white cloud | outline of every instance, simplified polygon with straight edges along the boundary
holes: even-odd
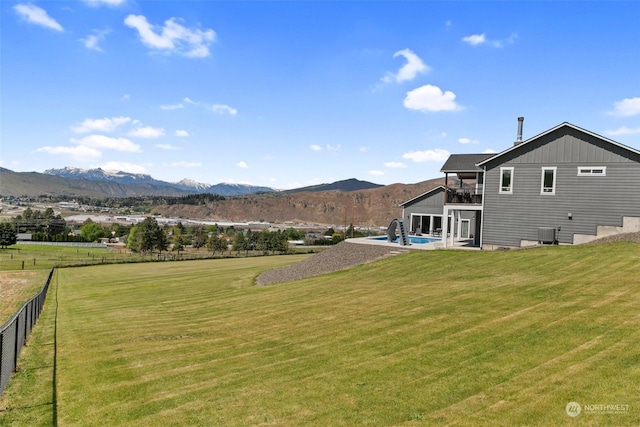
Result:
[[[110,7],[114,7],[119,6],[126,3],[126,0],[83,0],[85,3],[91,6],[96,7],[103,5],[109,6]]]
[[[515,43],[515,42],[518,37],[517,33],[513,33],[504,41],[508,44],[512,44]],[[501,46],[505,43],[501,42],[494,42],[494,45],[497,47],[503,47]]]
[[[480,142],[477,140],[473,140],[465,137],[457,139],[459,140],[457,141],[462,144],[477,144]]]
[[[100,149],[108,149],[127,152],[141,152],[140,146],[125,138],[117,137],[109,137],[102,135],[89,135],[79,140],[71,139],[71,142],[78,145]]]
[[[130,95],[128,94],[124,94],[122,98],[124,100],[128,100],[126,101],[130,100]]]
[[[403,158],[415,162],[423,162],[430,161],[443,162],[447,160],[450,154],[447,150],[443,149],[436,149],[432,150],[415,151],[409,152],[403,154]]]
[[[180,137],[188,137],[189,135],[189,133],[185,130],[176,130],[175,132],[175,136]]]
[[[0,160],[0,166],[6,167],[5,166],[15,167],[19,167],[21,164],[21,162],[16,160],[12,160],[12,161],[8,163],[2,160]]]
[[[455,101],[456,95],[450,91],[443,92],[439,87],[430,85],[425,85],[423,86],[408,92],[404,102],[404,106],[409,109],[425,112],[450,111],[457,111],[462,109]]]
[[[365,146],[361,146],[359,149],[360,152],[366,152],[370,149],[369,148]]]
[[[67,155],[71,156],[74,160],[81,161],[85,161],[98,159],[103,155],[100,151],[90,147],[81,145],[79,146],[61,146],[53,147],[49,146],[41,147],[36,150],[38,152],[43,152],[54,155]]]
[[[383,176],[384,174],[384,172],[383,171],[375,170],[371,170],[367,172],[370,173],[368,174],[375,176]]]
[[[314,144],[313,144],[309,146],[310,149],[314,151],[321,151],[322,149],[322,147],[318,145]]]
[[[486,38],[485,34],[479,34],[475,35],[472,35],[461,38],[464,42],[469,44],[473,46],[476,46],[482,44],[486,42]]]
[[[341,144],[339,144],[335,146],[333,146],[329,144],[327,144],[326,147],[328,151],[339,151],[341,148]]]
[[[482,34],[478,34],[467,36],[462,38],[462,41],[471,45],[476,46],[484,44],[488,44],[494,47],[498,48],[502,48],[506,44],[514,44],[517,38],[517,33],[513,33],[505,39],[501,40],[491,40],[487,39],[485,33]]]
[[[179,103],[180,104],[168,105],[162,105],[159,107],[163,110],[172,110],[181,109],[185,107],[183,105]]]
[[[404,163],[400,162],[385,162],[384,165],[385,167],[390,168],[405,168],[407,167]]]
[[[94,30],[94,33],[89,35],[86,37],[80,40],[84,45],[87,49],[94,50],[99,52],[103,52],[102,48],[98,44],[105,39],[106,35],[110,33],[110,30]]]
[[[237,115],[237,109],[224,104],[208,104],[203,102],[195,101],[187,97],[182,100],[188,104],[208,109],[212,111],[217,114],[228,114],[232,116]],[[177,104],[180,106],[164,106],[168,109],[182,108],[182,104]]]
[[[96,120],[86,118],[80,125],[71,127],[71,130],[76,133],[86,133],[95,131],[106,132],[112,132],[116,130],[116,128],[124,124],[131,122],[131,118],[127,117],[115,117],[114,118],[94,119]]]
[[[215,104],[210,106],[210,109],[216,113],[221,114],[228,114],[234,116],[237,114],[237,110],[227,105],[221,104]]]
[[[640,134],[640,127],[634,128],[629,128],[625,126],[622,126],[617,129],[613,130],[607,130],[606,133],[613,136],[623,135]]]
[[[194,162],[178,161],[180,162],[175,162],[171,163],[172,168],[173,167],[190,168],[198,167],[202,166],[202,163],[198,162]]]
[[[63,27],[55,20],[49,16],[47,12],[43,9],[30,3],[26,4],[21,4],[15,5],[13,9],[24,19],[28,22],[61,32],[64,31]]]
[[[483,152],[483,154],[491,154],[496,153],[498,152],[492,149],[485,149]]]
[[[126,162],[121,162],[111,161],[97,166],[104,170],[111,171],[121,171],[125,172],[141,174],[146,172],[144,166],[130,163]]]
[[[621,101],[614,102],[614,110],[609,113],[618,116],[625,117],[634,116],[640,114],[640,97],[635,97],[633,98],[628,98]]]
[[[145,138],[157,138],[165,135],[165,132],[163,128],[155,128],[148,126],[146,127],[142,127],[129,131],[128,135],[132,137]]]
[[[235,165],[240,168],[247,169],[248,169],[248,166],[246,162],[242,161],[239,162]]]
[[[215,39],[215,32],[210,29],[204,30],[187,28],[178,23],[176,18],[170,18],[164,22],[164,26],[160,27],[152,25],[148,22],[145,16],[131,14],[126,17],[124,23],[129,27],[137,30],[141,40],[146,46],[152,49],[169,53],[177,53],[186,57],[199,58],[210,56],[209,46]]]
[[[156,147],[165,150],[180,150],[180,148],[179,147],[175,147],[169,144],[157,144]]]
[[[408,62],[395,74],[391,73],[387,73],[381,80],[386,83],[395,82],[399,83],[412,80],[420,73],[425,73],[430,70],[416,54],[409,49],[404,49],[397,52],[392,57],[403,56]]]

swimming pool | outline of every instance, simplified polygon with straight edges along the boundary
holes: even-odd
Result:
[[[437,242],[441,241],[441,239],[437,238],[424,237],[416,236],[408,236],[409,240],[411,244],[425,244]],[[387,237],[385,236],[381,236],[377,237],[370,237],[370,239],[374,240],[383,241],[387,241]],[[392,242],[397,243],[399,242],[399,237]]]

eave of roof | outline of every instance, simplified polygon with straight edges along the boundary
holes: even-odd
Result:
[[[407,204],[413,201],[423,197],[439,189],[444,189],[446,188],[442,185],[438,185],[440,186],[435,187],[430,190],[419,195],[415,197],[400,204],[398,205],[402,207]]]
[[[640,155],[640,151],[607,138],[567,122],[564,122],[550,129],[532,137],[499,153],[478,163],[476,166],[480,167],[506,154],[519,149],[531,142],[535,140],[551,133],[563,127],[568,127],[592,136],[636,154]]]
[[[477,163],[493,156],[493,154],[484,153],[480,154],[451,154],[440,171],[444,173],[474,173],[482,170],[477,167]]]

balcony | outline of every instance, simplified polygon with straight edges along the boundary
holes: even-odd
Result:
[[[446,198],[446,204],[463,204],[482,205],[482,189],[447,189]]]

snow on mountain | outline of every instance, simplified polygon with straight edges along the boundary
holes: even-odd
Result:
[[[45,174],[54,175],[66,178],[76,178],[85,179],[93,181],[100,181],[115,182],[123,184],[153,184],[160,183],[165,184],[164,182],[156,180],[149,175],[145,174],[136,174],[122,171],[108,170],[104,170],[100,168],[92,169],[85,169],[70,167],[65,167],[60,169],[49,169],[44,171]]]
[[[58,169],[50,169],[43,171],[46,174],[58,176],[65,178],[86,179],[92,181],[102,181],[113,182],[121,184],[147,184],[156,187],[168,187],[192,193],[207,193],[216,194],[224,196],[230,196],[251,194],[263,192],[275,192],[274,188],[239,184],[234,184],[222,183],[214,185],[199,182],[186,178],[178,182],[173,183],[157,180],[146,174],[138,174],[121,171],[108,170],[104,170],[100,168],[92,169],[84,169],[72,167],[65,167]]]
[[[188,190],[194,190],[198,191],[203,192],[208,189],[212,184],[202,183],[186,178],[173,184],[178,187]]]

